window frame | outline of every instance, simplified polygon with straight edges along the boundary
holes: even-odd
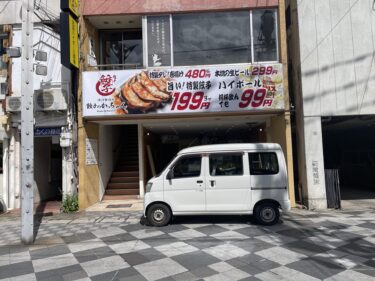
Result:
[[[167,175],[172,172],[172,179],[179,179],[196,178],[201,177],[202,175],[203,160],[203,156],[200,154],[192,154],[190,155],[186,155],[182,156],[177,159],[176,160],[171,166],[168,171]],[[195,157],[200,157],[201,160],[200,165],[200,171],[199,175],[195,176],[183,177],[175,177],[174,173],[174,169],[179,162],[184,159],[188,158],[192,158]]]
[[[258,10],[274,10],[275,22],[275,29],[276,35],[275,33],[276,47],[276,61],[254,61],[255,56],[254,53],[253,54],[252,60],[252,64],[261,64],[276,63],[280,63],[280,59],[279,34],[279,26],[278,22],[279,22],[278,12],[278,8],[271,8],[267,9],[263,8],[264,9],[257,9],[251,10],[251,22],[252,28],[251,26],[251,31],[253,34],[253,11]],[[252,52],[255,52],[254,51],[254,45],[253,47],[254,41],[252,37]]]
[[[276,152],[271,152],[264,151],[260,152],[248,152],[248,158],[249,172],[251,176],[260,176],[271,175],[275,175],[279,174],[280,170],[280,168],[278,156]],[[252,154],[273,154],[276,158],[277,171],[275,172],[269,172],[257,173],[253,173],[252,168],[251,162],[251,158],[250,155]]]
[[[117,64],[106,64],[105,61],[103,54],[104,48],[104,34],[113,33],[121,33],[121,41],[126,40],[123,33],[140,32],[142,44],[141,45],[143,49],[142,52],[142,62],[139,66],[137,65],[137,68],[141,68],[145,66],[144,59],[144,54],[148,52],[144,48],[145,46],[144,41],[145,43],[144,32],[143,27],[140,28],[132,28],[126,29],[122,28],[116,29],[103,29],[99,30],[99,43],[100,41],[99,48],[99,59],[100,65],[115,65]],[[126,65],[128,63],[124,62],[122,62],[117,65]],[[122,46],[122,53],[124,51]],[[137,64],[129,64],[131,65],[135,65]],[[146,40],[146,44],[147,46],[147,42]],[[147,26],[146,29],[147,31]]]
[[[226,152],[220,153],[221,152],[217,153],[211,153],[207,155],[208,161],[208,175],[211,177],[231,176],[242,176],[245,174],[244,157],[244,153],[240,152]],[[237,155],[241,157],[242,172],[241,174],[225,175],[226,174],[220,175],[212,175],[211,172],[210,157],[217,155]]]
[[[248,11],[249,13],[250,36],[251,48],[251,61],[247,62],[239,63],[228,63],[222,65],[234,65],[255,64],[278,63],[280,62],[279,30],[278,21],[278,7],[274,7],[266,9],[234,10],[230,10],[226,12],[232,12],[234,13],[242,11]],[[254,50],[254,41],[253,18],[253,12],[258,10],[273,10],[275,18],[275,33],[276,47],[276,61],[254,61],[255,57]],[[173,14],[159,14],[157,15],[146,15],[143,24],[145,25],[142,29],[145,35],[141,35],[145,43],[143,44],[147,46],[143,48],[145,53],[146,61],[144,58],[144,64],[147,68],[151,68],[154,66],[150,66],[148,60],[148,40],[147,36],[148,28],[147,24],[148,20],[148,17],[157,16],[169,16],[170,30],[170,41],[171,59],[170,57],[171,65],[169,66],[161,66],[157,68],[185,67],[192,67],[206,65],[204,66],[217,65],[221,65],[220,63],[216,64],[185,65],[175,66],[174,61],[174,51],[173,20]],[[186,15],[193,14],[206,13],[208,12],[195,12],[193,13],[182,13],[178,15]]]

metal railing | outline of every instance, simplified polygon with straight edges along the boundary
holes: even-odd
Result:
[[[88,71],[92,71],[113,70],[117,70],[136,69],[141,69],[145,67],[141,64],[132,64],[126,63],[124,64],[107,64],[89,65],[88,67]]]

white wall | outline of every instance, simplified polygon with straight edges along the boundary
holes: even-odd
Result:
[[[21,23],[21,3],[22,5],[21,1],[0,1],[0,24],[6,24]]]
[[[332,116],[366,114],[375,114],[375,69],[375,13],[373,0],[310,0],[308,1],[298,1],[298,11],[302,88],[304,116]]]
[[[10,24],[21,23],[21,10],[22,4],[21,0],[17,1],[13,0],[11,1],[0,1],[0,24]],[[59,16],[60,10],[60,0],[36,0],[35,2],[36,4],[34,8],[38,14],[43,18],[47,18],[46,13],[53,17]],[[40,18],[34,15],[33,20],[35,22],[40,22]]]
[[[61,83],[61,71],[60,48],[60,36],[48,27],[44,25],[35,25],[33,34],[34,50],[41,50],[47,52],[47,62],[41,62],[48,67],[48,72],[47,76],[34,75],[34,89],[39,89],[43,87],[43,85],[53,84],[57,84]],[[12,90],[14,96],[21,96],[21,58],[16,58],[12,60]],[[21,40],[22,36],[20,27],[15,27],[13,30],[13,46],[21,46]]]

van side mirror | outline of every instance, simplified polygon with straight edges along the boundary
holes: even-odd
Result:
[[[170,169],[166,176],[166,179],[171,180],[173,177],[173,169]]]

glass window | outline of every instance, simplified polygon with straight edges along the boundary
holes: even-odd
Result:
[[[277,174],[279,171],[278,162],[276,153],[270,152],[268,153],[249,153],[249,157],[250,173],[253,175],[266,175]]]
[[[122,44],[121,46],[122,38],[122,32],[113,32],[109,33],[103,33],[102,36],[103,43],[102,48],[102,59],[104,64],[121,64],[123,55],[122,52]]]
[[[251,62],[250,16],[249,11],[239,11],[237,12],[201,13],[193,14],[189,14],[173,15],[173,43],[174,65],[178,66],[187,65],[201,65],[218,64],[241,63]]]
[[[170,16],[168,15],[166,16],[151,16],[147,17],[147,35],[148,57],[148,67],[170,66],[171,64],[170,26]]]
[[[101,59],[103,64],[129,64],[135,66],[143,66],[142,31],[128,31],[124,32],[120,31],[106,31],[101,33],[102,39],[102,54]]]
[[[124,32],[123,35],[123,63],[126,64],[133,64],[139,66],[143,66],[143,51],[142,36],[142,32],[140,31],[136,31],[132,32]]]
[[[277,61],[277,41],[276,14],[275,10],[255,10],[252,12],[253,26],[254,50],[254,62],[269,61]]]
[[[178,162],[174,165],[173,170],[173,178],[179,178],[196,177],[200,176],[201,172],[201,156],[189,156],[179,159]]]
[[[243,173],[243,168],[242,155],[240,154],[214,154],[209,156],[209,167],[210,175],[213,176],[217,176],[238,175],[242,175]]]

